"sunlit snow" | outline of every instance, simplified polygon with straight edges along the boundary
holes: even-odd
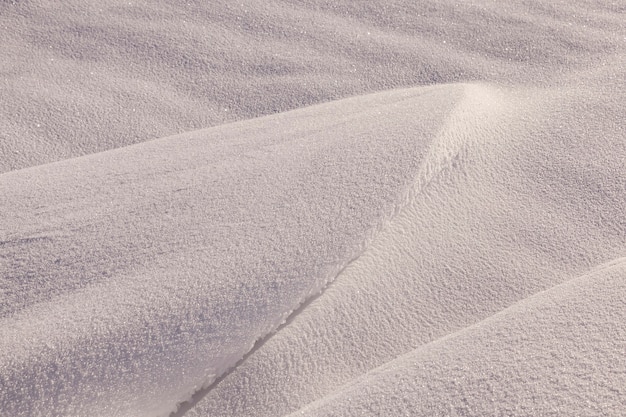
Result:
[[[0,4],[0,385],[0,416],[204,417],[301,416],[623,416],[626,409],[626,57],[626,8],[616,3],[597,1],[370,1],[121,2],[51,1],[5,1]]]

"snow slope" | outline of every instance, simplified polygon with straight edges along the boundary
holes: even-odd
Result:
[[[189,1],[173,3],[165,0],[144,1],[46,0],[6,0],[0,6],[0,172],[12,170],[83,155],[169,135],[370,92],[418,85],[476,80],[508,83],[555,82],[566,72],[607,61],[607,57],[624,47],[623,7],[620,2],[579,0],[564,2],[510,0],[505,2],[434,0],[407,1],[297,0]]]
[[[47,409],[55,415],[148,415],[168,412],[180,399],[237,362],[258,338],[265,336],[305,299],[318,291],[361,251],[369,237],[393,213],[428,156],[431,139],[462,93],[462,86],[440,86],[382,93],[145,143],[121,149],[0,175],[0,229],[4,231],[0,248],[4,263],[2,278],[2,336],[0,340],[1,408],[15,416],[45,414]]]
[[[299,416],[339,416],[383,415],[406,416],[422,415],[439,416],[532,415],[551,416],[574,415],[595,416],[622,415],[626,406],[626,361],[624,356],[626,309],[624,298],[626,294],[626,258],[621,258],[582,276],[528,298],[481,322],[423,346],[365,375],[341,390],[292,415]]]
[[[476,374],[464,375],[467,385],[448,369],[454,364],[442,359],[436,375],[443,383],[428,386],[430,376],[409,370],[406,376],[416,384],[415,392],[396,393],[395,376],[378,385],[375,376],[352,388],[353,380],[395,358],[472,325],[540,291],[587,273],[595,266],[626,255],[626,223],[623,210],[626,199],[626,152],[620,108],[626,97],[623,83],[602,87],[620,99],[608,104],[603,95],[588,91],[538,90],[501,91],[480,85],[470,85],[433,142],[420,172],[432,172],[428,161],[448,161],[427,182],[416,176],[410,199],[357,259],[349,265],[325,292],[216,386],[199,394],[185,416],[226,416],[285,415],[323,397],[321,415],[528,415],[518,396],[504,395],[516,391],[531,396],[526,380],[543,377],[530,367],[518,385],[513,381],[488,381],[503,393],[490,408],[477,407],[485,398],[474,391]],[[577,381],[564,385],[570,404],[566,415],[588,415],[588,407],[597,407],[605,415],[620,415],[619,403],[625,401],[618,375],[603,386],[588,386]],[[599,311],[596,319],[598,330],[579,342],[625,355],[624,324]],[[502,329],[502,335],[474,352],[470,336],[458,350],[465,351],[468,358],[506,354],[507,338],[524,338],[522,331],[509,335]],[[599,379],[612,370],[619,375],[624,365],[590,356]],[[542,324],[558,334],[543,344],[558,349],[562,330],[560,315]],[[604,409],[600,400],[591,405],[574,400],[587,397],[603,394],[613,407]],[[605,307],[615,313],[624,294],[622,286],[610,286],[617,300]],[[560,405],[550,401],[551,391],[546,391],[536,404],[540,408]],[[536,354],[530,349],[513,358],[522,365]],[[581,301],[587,310],[593,309],[598,296]],[[464,392],[473,406],[462,407]],[[339,388],[343,394],[338,401],[332,398]],[[524,407],[533,406],[533,398],[526,398]],[[555,360],[554,373],[563,364]],[[579,333],[584,332],[585,321],[581,321]],[[625,278],[618,272],[613,281]],[[502,363],[502,373],[511,364]],[[576,343],[568,338],[561,343]],[[570,298],[558,301],[566,305]]]
[[[204,416],[505,415],[621,415],[626,408],[625,375],[626,139],[626,7],[619,2],[580,0],[563,3],[517,0],[503,2],[295,0],[227,2],[119,2],[23,0],[0,2],[0,416]]]

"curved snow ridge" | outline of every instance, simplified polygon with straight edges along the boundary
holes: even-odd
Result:
[[[619,258],[593,269],[588,273],[533,295],[479,322],[422,346],[371,371],[346,385],[339,391],[306,406],[288,416],[437,415],[490,415],[499,410],[507,409],[513,415],[539,414],[543,415],[566,414],[583,409],[587,415],[620,415],[623,411],[623,390],[626,385],[626,366],[623,362],[626,312],[623,301],[626,294],[626,258]],[[591,396],[603,395],[604,401],[599,407]]]
[[[464,141],[450,140],[450,123],[455,123],[459,118],[468,118],[467,108],[475,105],[492,104],[493,100],[488,87],[474,85],[458,84],[455,87],[461,87],[463,94],[448,116],[444,126],[435,137],[421,164],[415,180],[400,196],[392,211],[382,216],[375,226],[368,231],[360,244],[349,259],[335,265],[335,267],[319,285],[312,288],[306,296],[299,300],[297,307],[281,316],[270,330],[258,336],[246,352],[232,364],[219,373],[209,376],[200,387],[189,393],[185,398],[177,404],[176,408],[166,415],[160,415],[156,417],[181,416],[196,403],[202,399],[216,384],[230,373],[275,334],[292,321],[310,304],[324,293],[344,270],[365,252],[377,235],[408,205],[414,194],[418,193],[425,187],[440,173],[449,167],[452,161],[466,144]]]
[[[412,200],[440,174],[445,170],[451,168],[461,168],[465,150],[473,146],[479,146],[493,139],[502,129],[501,122],[509,116],[514,106],[506,96],[506,92],[501,88],[488,84],[477,83],[473,84],[462,84],[464,93],[463,97],[455,107],[432,143],[421,167],[417,179],[407,195],[403,204],[399,205],[398,211],[409,205]]]
[[[59,415],[140,416],[167,415],[183,399],[236,364],[258,340],[275,330],[301,302],[320,292],[351,260],[357,258],[373,234],[398,208],[399,196],[408,189],[421,168],[429,144],[458,101],[463,86],[438,86],[380,93],[140,144],[99,154],[6,173],[0,176],[0,229],[7,231],[8,242],[0,247],[0,255],[13,260],[4,271],[0,341],[0,408],[17,417],[42,413]]]
[[[497,87],[479,84],[461,84],[462,95],[431,143],[423,159],[413,182],[405,191],[395,207],[391,215],[382,217],[376,227],[372,228],[355,254],[349,261],[338,265],[337,269],[323,284],[321,288],[316,288],[301,301],[298,308],[289,313],[288,318],[280,322],[275,330],[259,338],[250,351],[225,373],[230,373],[277,332],[303,311],[305,307],[322,295],[325,290],[329,288],[339,275],[362,255],[381,232],[391,224],[396,216],[409,206],[412,200],[435,180],[444,171],[461,166],[460,156],[465,148],[477,144],[476,137],[477,131],[482,134],[481,138],[486,141],[494,132],[494,128],[509,106],[504,92]],[[225,375],[218,378],[213,377],[205,382],[201,389],[191,394],[182,409],[174,415],[178,416],[184,415],[184,411],[191,408],[214,388],[216,379],[221,380]]]
[[[482,95],[465,94],[451,114],[458,114],[457,123],[465,128],[455,130],[449,115],[434,140],[429,145],[427,155],[440,155],[442,170],[429,170],[436,175],[415,176],[411,201],[386,225],[358,258],[348,266],[318,298],[189,409],[185,416],[218,415],[228,417],[287,414],[338,391],[347,383],[405,353],[478,322],[531,295],[585,272],[592,266],[623,255],[623,182],[614,174],[622,171],[622,136],[611,130],[611,123],[592,125],[587,122],[601,109],[602,95],[589,97],[577,91],[578,100],[564,101],[562,91],[516,89],[504,92],[471,85],[481,93],[488,92],[484,100],[471,100]],[[615,101],[604,113],[620,118]],[[604,190],[590,199],[589,188]],[[476,108],[483,117],[475,117],[470,109]],[[578,103],[586,103],[582,113]],[[603,165],[591,164],[602,159]]]

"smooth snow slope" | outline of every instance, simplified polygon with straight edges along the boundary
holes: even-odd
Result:
[[[623,415],[625,395],[624,258],[626,254],[626,6],[620,1],[289,0],[199,1],[174,2],[9,0],[0,3],[0,416],[173,416],[402,415]]]
[[[537,292],[584,274],[597,265],[626,255],[626,148],[621,109],[626,100],[623,70],[610,70],[613,83],[602,72],[573,77],[580,81],[587,77],[604,81],[592,89],[498,90],[482,85],[465,85],[463,96],[433,142],[421,171],[429,173],[428,161],[446,160],[445,168],[425,182],[418,175],[408,202],[373,240],[361,256],[349,265],[322,295],[217,385],[198,394],[186,416],[282,416],[322,397],[331,395],[349,381],[407,352],[477,322]],[[429,379],[412,372],[417,389],[415,397],[394,395],[391,381],[379,395],[389,395],[385,408],[377,409],[378,396],[350,414],[349,400],[360,388],[347,392],[336,409],[330,399],[324,415],[419,415],[454,413],[445,401],[467,391],[468,401],[480,403],[483,397],[472,397],[474,380],[446,380],[444,370],[437,376],[450,383],[427,392],[420,388]],[[617,390],[607,392],[601,387],[574,385],[568,395],[569,400],[603,394],[610,397],[576,408],[570,404],[568,415],[586,415],[587,407],[601,407],[604,400],[617,404],[626,399],[616,379],[606,382]],[[606,317],[609,330],[602,335],[600,328],[588,342],[626,356],[625,326]],[[460,409],[456,415],[529,415],[526,409],[516,409],[520,397],[501,397],[490,409]],[[503,343],[495,339],[478,354],[501,355]],[[599,378],[619,364],[597,360],[593,362]],[[425,394],[440,408],[418,408]],[[515,357],[521,362],[534,358],[532,350]],[[508,389],[531,395],[522,383]],[[536,405],[550,406],[548,392]],[[605,409],[605,415],[621,415],[617,408]],[[523,378],[541,378],[531,368]],[[544,323],[558,330],[561,322]],[[596,299],[582,300],[591,308]],[[621,287],[614,287],[615,293],[624,295]],[[462,348],[471,349],[469,340]]]
[[[508,83],[555,82],[568,70],[606,63],[624,45],[624,8],[620,2],[579,0],[566,2],[511,0],[505,2],[440,0],[389,0],[385,1],[321,0],[166,1],[90,0],[7,0],[0,3],[0,172],[46,163],[241,119],[274,113],[353,95],[400,87],[477,80]]]
[[[443,86],[386,92],[145,143],[121,149],[0,175],[1,280],[0,285],[0,410],[11,416],[53,415],[136,416],[167,415],[180,401],[239,361],[257,339],[268,334],[309,296],[316,293],[360,252],[371,235],[404,201],[410,185],[428,160],[431,140],[463,93],[463,86]]]
[[[626,408],[626,306],[626,258],[620,258],[585,275],[531,297],[477,324],[417,349],[367,374],[341,391],[305,408],[292,416],[361,416],[365,415],[422,416],[488,416],[503,415],[550,416],[621,416]]]

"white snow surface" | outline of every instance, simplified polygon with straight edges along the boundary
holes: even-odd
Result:
[[[0,4],[0,260],[0,416],[232,417],[263,416],[624,416],[626,402],[626,4],[577,0],[564,4],[545,1],[347,1],[143,2],[47,1],[6,1]]]
[[[7,411],[14,415],[33,415],[45,408],[78,415],[148,415],[168,412],[186,395],[221,374],[249,351],[256,340],[273,330],[304,300],[316,293],[351,260],[359,256],[368,238],[394,210],[423,165],[437,128],[463,93],[462,86],[441,86],[389,92],[159,140],[104,153],[4,174],[1,178],[2,229],[7,232],[2,244],[3,257],[10,260],[3,275],[2,336],[0,347]],[[17,400],[26,391],[26,396],[41,396],[40,401],[24,404]],[[416,109],[426,106],[429,110],[416,115]],[[31,204],[34,200],[45,201],[45,206]]]
[[[370,372],[333,394],[304,408],[292,416],[429,415],[469,415],[473,416],[510,415],[556,416],[569,415],[600,416],[623,414],[626,403],[626,362],[624,354],[626,310],[624,299],[626,288],[626,258],[622,258],[580,277],[535,295],[480,322],[422,346]],[[601,343],[608,335],[613,338],[611,343]]]

